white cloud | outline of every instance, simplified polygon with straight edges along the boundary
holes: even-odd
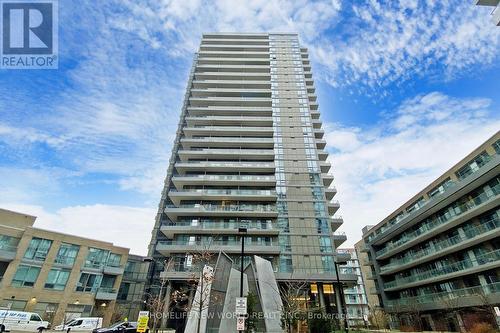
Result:
[[[345,246],[351,245],[361,238],[361,230],[363,226],[379,222],[500,129],[500,119],[490,114],[498,114],[498,110],[491,110],[491,100],[479,98],[456,98],[436,92],[409,99],[401,104],[395,116],[387,117],[381,124],[368,128],[347,128],[337,124],[326,124],[325,128],[327,144],[331,152],[332,172],[335,176],[341,208],[339,214],[343,215],[345,223],[342,228],[348,233],[348,241]],[[435,117],[436,112],[441,116]]]
[[[132,253],[142,255],[146,255],[156,212],[154,209],[124,206],[105,205],[99,204],[83,206],[72,206],[61,208],[53,213],[48,212],[42,206],[20,204],[4,202],[0,204],[0,207],[11,210],[33,215],[37,217],[34,227],[89,238],[110,242],[115,245],[130,248]]]

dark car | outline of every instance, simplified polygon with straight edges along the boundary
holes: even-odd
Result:
[[[121,321],[123,322],[118,322],[114,324],[107,328],[103,328],[95,329],[91,332],[96,333],[136,333],[137,326],[137,322],[129,322]],[[149,329],[145,331],[148,333]]]

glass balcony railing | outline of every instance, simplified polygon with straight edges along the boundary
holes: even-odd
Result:
[[[397,299],[399,300],[390,300],[386,302],[389,307],[396,307],[404,305],[424,304],[429,303],[438,303],[443,302],[450,299],[455,299],[464,297],[482,295],[486,295],[500,292],[500,282],[495,283],[482,286],[478,286],[465,288],[448,291],[440,292],[412,297]]]
[[[415,211],[420,209],[435,198],[440,196],[451,188],[455,187],[458,184],[466,179],[473,174],[480,170],[492,160],[494,156],[489,156],[485,159],[485,163],[480,166],[461,178],[458,182],[450,181],[444,184],[442,189],[439,193],[434,195],[430,198],[419,203],[417,207],[410,212],[402,212],[395,218],[393,222],[389,222],[388,225],[383,226],[378,229],[374,231],[373,235],[369,235],[368,240],[371,241],[377,237],[381,234],[390,229],[394,226],[398,224],[408,216]]]
[[[214,246],[238,246],[242,244],[239,239],[236,240],[210,240],[212,241],[206,240],[197,241],[185,240],[170,240],[158,241],[158,245],[171,246],[203,246],[207,247]],[[246,237],[245,240],[245,246],[278,246],[277,241],[276,244],[271,240],[265,241],[267,240],[256,240]]]
[[[276,205],[252,205],[248,204],[230,205],[223,205],[201,204],[181,204],[179,205],[167,205],[168,208],[200,209],[206,211],[240,211],[245,212],[243,211],[262,212],[276,212]]]
[[[436,252],[446,249],[460,243],[474,238],[493,230],[500,228],[500,218],[496,217],[480,224],[476,226],[464,229],[465,237],[459,235],[442,240],[438,242],[432,243],[427,248],[408,254],[404,257],[396,260],[391,260],[390,264],[381,267],[381,271],[384,272],[388,271],[400,266],[414,261],[429,255],[436,254]]]
[[[169,192],[173,192],[189,194],[191,193],[193,194],[197,193],[207,195],[219,195],[217,194],[224,195],[256,195],[267,196],[276,195],[276,190],[260,190],[238,189],[194,189],[178,190],[174,188],[170,188]]]
[[[270,181],[274,181],[276,177],[272,176],[250,175],[181,175],[176,175],[173,177],[178,178],[197,178],[209,180],[245,180],[252,181],[259,180]]]
[[[229,161],[225,162],[215,161],[176,161],[176,165],[179,164],[188,164],[197,165],[195,164],[203,165],[205,164],[214,167],[228,167],[232,166],[243,167],[255,167],[274,168],[274,163],[251,162],[247,162]]]
[[[260,222],[251,223],[231,222],[203,222],[196,224],[191,223],[193,222],[173,222],[166,225],[169,227],[185,227],[195,229],[217,229],[230,230],[232,229],[237,230],[240,226],[245,225],[248,229],[263,230],[274,230],[273,224],[269,222],[260,223]]]
[[[432,231],[439,226],[443,225],[478,206],[497,197],[500,192],[500,185],[498,185],[493,187],[491,192],[483,192],[457,206],[449,207],[445,213],[423,224],[413,232],[405,233],[404,236],[395,242],[389,243],[382,249],[376,252],[376,256],[381,256],[389,251],[397,248],[408,242]]]
[[[396,278],[396,280],[384,283],[384,288],[389,289],[398,286],[418,281],[420,281],[448,274],[468,269],[474,267],[484,265],[496,261],[500,260],[500,250],[496,250],[476,257],[475,261],[469,259],[447,264],[441,262],[441,267],[432,269],[418,273],[402,278]]]

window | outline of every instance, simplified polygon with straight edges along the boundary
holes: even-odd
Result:
[[[15,274],[11,284],[16,287],[33,287],[36,281],[40,271],[40,268],[38,267],[24,265],[20,265],[17,270]]]
[[[26,306],[27,302],[25,301],[10,299],[4,299],[1,303],[1,307],[4,308],[8,308],[10,305],[10,310],[13,311],[24,311],[24,310]]]
[[[102,279],[102,275],[93,274],[89,273],[81,273],[80,279],[79,280],[77,284],[76,291],[87,292],[95,292],[100,285],[100,283]]]
[[[120,254],[110,253],[107,263],[108,266],[115,267],[120,267],[121,256]]]
[[[110,253],[106,250],[94,248],[89,248],[89,250],[85,263],[85,267],[96,268],[102,268],[106,262],[107,261],[108,253]]]
[[[48,275],[47,280],[45,284],[45,288],[57,290],[64,290],[70,274],[70,270],[56,269],[51,269]]]
[[[52,243],[52,241],[50,240],[39,238],[32,238],[24,256],[25,259],[29,259],[39,261],[44,261],[46,257]]]
[[[475,172],[484,165],[491,159],[487,152],[483,151],[478,155],[471,161],[457,171],[456,174],[457,178],[461,180],[465,178],[471,174]]]
[[[0,248],[1,250],[10,251],[15,251],[17,247],[19,240],[19,238],[17,238],[10,236],[4,235],[0,235]]]
[[[127,300],[128,295],[130,287],[130,283],[122,283],[119,289],[117,299],[120,300]]]
[[[58,305],[57,303],[37,302],[34,307],[32,311],[38,314],[42,319],[50,322],[54,316],[57,309]]]
[[[498,140],[492,145],[495,150],[497,154],[500,154],[500,139]]]
[[[30,321],[42,321],[39,315],[37,314],[32,314],[30,318]]]
[[[59,249],[55,262],[59,264],[70,265],[71,267],[74,263],[79,251],[79,246],[77,245],[72,244],[62,243]]]

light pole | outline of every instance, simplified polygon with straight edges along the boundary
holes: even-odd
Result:
[[[247,227],[245,226],[241,226],[237,229],[240,235],[241,241],[241,257],[240,262],[241,260],[240,283],[240,297],[243,297],[243,280],[244,260],[244,245],[245,237],[247,233]]]
[[[344,316],[343,321],[344,319],[344,332],[348,332],[347,314],[347,310],[345,302],[343,290],[343,286],[340,281],[339,277],[339,273],[338,266],[339,265],[343,264],[344,265],[348,263],[345,261],[339,261],[335,255],[334,260],[335,270],[336,274],[336,278],[339,290],[340,305],[342,312]]]

